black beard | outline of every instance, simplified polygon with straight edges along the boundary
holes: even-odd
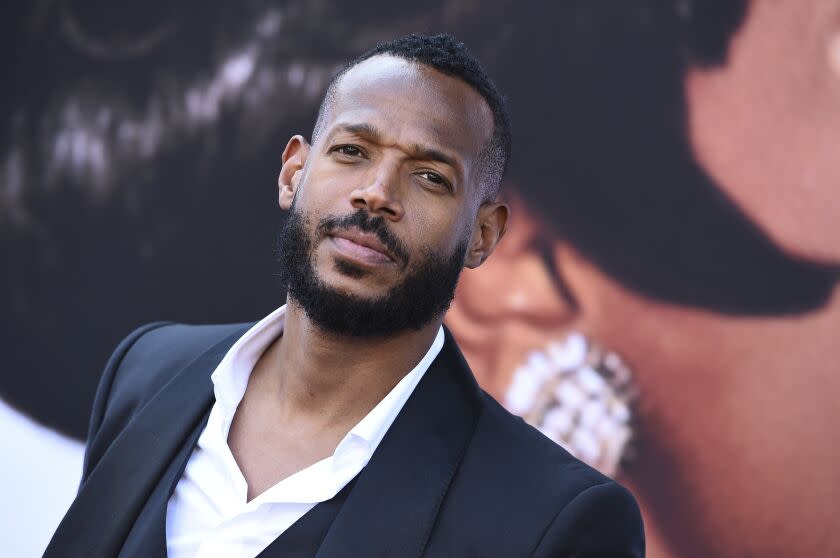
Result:
[[[448,259],[429,251],[422,254],[422,259],[408,256],[406,249],[390,232],[381,216],[373,217],[363,210],[342,218],[331,217],[321,220],[316,228],[316,238],[323,239],[326,233],[354,227],[376,234],[403,268],[413,267],[402,282],[393,286],[386,295],[375,299],[354,296],[330,286],[317,276],[312,261],[312,237],[307,232],[308,220],[294,209],[280,232],[278,245],[281,279],[287,284],[289,297],[297,303],[317,326],[331,333],[360,337],[382,337],[406,330],[419,330],[447,310],[454,296],[456,285],[462,269],[468,244],[465,239]],[[364,276],[368,270],[345,262],[336,262],[336,269],[348,276],[356,278]]]

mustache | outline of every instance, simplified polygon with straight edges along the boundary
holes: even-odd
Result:
[[[408,264],[409,258],[408,251],[404,244],[391,232],[382,216],[371,216],[366,210],[360,210],[342,217],[332,216],[322,219],[315,230],[318,239],[341,230],[347,230],[355,228],[364,232],[374,234],[400,265],[404,267]]]

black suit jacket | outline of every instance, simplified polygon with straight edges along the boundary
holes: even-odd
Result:
[[[318,558],[438,556],[641,557],[644,553],[644,536],[638,506],[627,490],[581,462],[502,407],[479,388],[448,330],[443,348],[410,397],[340,507],[317,552]],[[156,323],[139,328],[120,344],[108,363],[95,398],[80,491],[49,545],[45,557],[102,558],[131,553],[123,546],[130,533],[141,541],[147,528],[161,536],[164,506],[181,472],[171,464],[188,454],[214,401],[210,375],[232,345],[252,324],[203,326]]]

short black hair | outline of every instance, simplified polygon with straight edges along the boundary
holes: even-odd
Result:
[[[347,71],[368,59],[380,55],[389,55],[428,66],[442,73],[462,80],[478,92],[487,103],[492,112],[494,128],[492,137],[481,154],[481,164],[485,169],[484,175],[486,186],[483,190],[484,201],[495,199],[506,171],[511,149],[510,119],[503,97],[480,63],[461,41],[448,34],[425,35],[421,34],[412,34],[381,43],[347,63],[330,82],[320,106],[312,140],[315,141],[320,131],[326,111],[333,99],[336,86]]]

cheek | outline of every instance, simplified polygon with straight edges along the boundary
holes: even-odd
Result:
[[[432,199],[426,194],[420,192],[410,196],[406,201],[406,212],[402,222],[393,225],[395,230],[400,229],[405,230],[405,243],[423,252],[430,252],[437,255],[452,254],[460,245],[469,232],[463,224],[463,217],[438,199]]]
[[[351,166],[345,165],[343,166],[321,158],[310,158],[310,166],[306,168],[297,191],[296,202],[309,211],[315,211],[323,215],[346,214],[352,207],[350,201],[350,194],[356,185],[362,183],[362,178],[357,175],[360,171]]]
[[[793,254],[819,260],[840,261],[840,199],[833,192],[840,178],[840,73],[832,71],[821,18],[814,17],[815,8],[807,3],[753,2],[745,26],[732,44],[726,66],[707,70],[694,70],[687,75],[685,85],[691,143],[700,164],[753,221],[763,228],[776,244]]]
[[[295,205],[295,209],[301,211],[311,218],[316,215],[321,216],[335,214],[335,208],[338,204],[339,196],[330,191],[329,184],[324,184],[324,182],[316,182],[310,179],[302,188],[298,190],[294,201]]]
[[[811,111],[807,102],[784,108],[757,102],[758,93],[750,95],[751,88],[728,85],[722,93],[699,83],[706,78],[690,79],[689,93],[690,101],[691,139],[696,157],[703,168],[752,220],[764,229],[776,244],[791,253],[813,259],[840,261],[840,246],[835,240],[840,237],[840,199],[832,193],[840,179],[840,157],[836,152],[840,139],[840,102],[832,110]]]
[[[627,470],[630,483],[660,527],[673,533],[690,524],[697,541],[713,541],[742,555],[751,554],[738,545],[764,540],[784,541],[794,548],[823,533],[840,489],[836,472],[840,464],[840,454],[829,441],[840,416],[835,400],[840,381],[829,363],[836,353],[836,333],[840,328],[840,303],[835,300],[824,313],[798,318],[734,318],[654,303],[633,295],[599,274],[573,274],[576,285],[587,284],[591,290],[582,304],[590,308],[595,298],[599,309],[584,318],[585,330],[621,354],[633,368],[640,394],[637,457]],[[788,514],[790,509],[798,510],[794,521]]]

